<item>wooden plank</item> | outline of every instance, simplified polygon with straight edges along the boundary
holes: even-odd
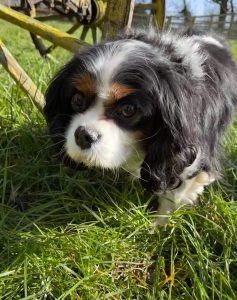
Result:
[[[102,39],[106,39],[106,40],[115,38],[118,32],[122,31],[128,24],[128,21],[131,20],[131,10],[133,6],[134,0],[111,0],[107,2],[107,7],[105,13],[104,24],[102,32]]]
[[[42,113],[43,109],[45,103],[43,94],[39,91],[37,87],[26,73],[21,67],[11,54],[2,41],[0,39],[0,62],[6,70],[20,87],[23,91],[27,93],[32,99],[33,102],[39,110]]]
[[[135,12],[140,11],[138,12],[148,10],[156,11],[156,20],[159,27],[159,28],[163,28],[164,24],[165,16],[165,0],[156,0],[156,3],[146,4],[139,4],[135,5]]]
[[[147,10],[156,9],[156,7],[157,7],[155,3],[151,4],[137,4],[135,7],[136,10],[140,10],[142,11]]]
[[[167,30],[171,30],[172,28],[172,21],[173,17],[172,16],[168,16],[167,19],[167,21],[165,25],[166,25]]]
[[[198,18],[207,18],[211,16],[209,15],[204,15],[200,16],[201,15],[197,16],[194,17]],[[237,16],[237,13],[227,13],[226,16],[233,16],[231,15]],[[184,18],[181,16],[173,15],[169,15],[172,17],[177,18],[175,17],[180,18]],[[219,17],[220,15],[212,14],[214,15],[210,15],[214,17]],[[137,9],[137,5],[135,8]]]
[[[231,36],[232,31],[234,27],[234,22],[235,16],[233,15],[231,15],[231,19],[229,23],[228,38],[232,37]]]
[[[0,4],[0,18],[1,18],[11,23],[21,27],[27,30],[36,35],[38,35],[47,40],[72,52],[77,52],[78,48],[82,46],[89,45],[89,44],[73,37],[68,34],[57,29],[32,18],[21,13],[15,11]]]
[[[191,27],[193,27],[195,26],[196,17],[194,15],[191,20],[191,25],[190,23]]]
[[[162,29],[164,25],[165,15],[165,0],[155,0],[157,1],[156,6],[156,17],[157,23],[160,29]]]

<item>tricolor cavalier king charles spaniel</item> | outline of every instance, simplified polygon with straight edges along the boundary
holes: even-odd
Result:
[[[237,104],[237,67],[225,42],[209,35],[195,34],[159,33],[151,30],[147,33],[141,32],[130,33],[116,39],[93,46],[80,52],[63,67],[51,82],[46,93],[46,104],[44,111],[50,132],[62,159],[78,165],[83,164],[88,167],[97,167],[105,169],[123,168],[138,178],[145,189],[159,197],[158,222],[162,224],[166,223],[169,214],[182,205],[193,205],[204,188],[218,177],[220,150],[224,130],[231,124]]]

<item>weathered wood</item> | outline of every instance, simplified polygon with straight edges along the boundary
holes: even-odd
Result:
[[[157,23],[160,29],[162,29],[164,25],[165,17],[165,0],[155,0],[157,1],[156,6],[156,15]]]
[[[210,31],[220,31],[220,15],[206,15],[204,16],[196,16],[192,17],[191,22],[188,24],[190,28],[201,29],[201,30]],[[237,14],[235,13],[228,13],[230,14],[226,14],[225,19],[224,27],[225,28],[221,29],[221,34],[229,38],[234,39],[232,38],[237,38],[237,31],[236,27],[237,23]],[[165,24],[165,28],[170,30],[171,29],[177,29],[179,28],[187,25],[186,21],[184,16],[167,16],[166,19]]]
[[[25,15],[21,13],[15,11],[0,4],[0,18],[1,18],[11,23],[19,26],[27,30],[36,35],[38,35],[47,40],[72,52],[77,52],[78,48],[81,46],[89,45],[85,42],[80,40],[73,37],[68,34],[48,25],[44,24],[39,21]]]
[[[194,27],[196,19],[196,17],[194,15],[191,19],[191,26]]]
[[[156,0],[156,3],[144,4],[137,4],[135,8],[136,10],[137,11],[152,10],[156,11],[156,19],[157,23],[160,28],[163,28],[165,19],[165,0]]]
[[[110,0],[107,2],[107,6],[104,19],[104,24],[102,32],[102,39],[112,39],[116,36],[118,32],[122,31],[128,24],[128,20],[131,19],[131,7],[133,4],[133,0]]]
[[[39,53],[43,56],[44,56],[48,57],[46,55],[50,54],[51,52],[52,51],[58,47],[58,45],[54,44],[50,46],[46,49],[45,48],[43,54]],[[82,27],[82,24],[78,22],[76,23],[70,28],[66,31],[66,33],[71,34],[75,32],[81,25]]]
[[[211,14],[210,19],[210,21],[208,26],[208,30],[211,30],[213,22],[213,17]]]
[[[233,14],[232,13],[231,18],[228,31],[228,38],[231,38],[231,35],[234,27],[234,23],[235,15]]]
[[[95,19],[94,19],[92,24],[89,25],[100,25],[102,21],[103,22],[106,11],[107,3],[111,0],[97,0],[93,2],[96,7],[96,15]]]
[[[131,0],[130,7],[130,8],[127,24],[127,29],[130,29],[132,25],[133,16],[135,7],[135,0]]]
[[[136,10],[140,10],[142,11],[147,10],[156,9],[156,5],[155,3],[149,4],[140,4],[142,3],[136,5]]]
[[[161,30],[164,26],[165,20],[165,0],[155,0],[157,1],[153,1],[153,3],[145,4],[139,4],[135,5],[135,8],[136,16],[138,16],[137,12],[141,12],[146,10],[150,10],[151,14],[156,16],[154,20],[152,17],[152,21],[156,21],[155,22]],[[168,26],[170,25],[169,23]],[[167,26],[166,27],[167,29]]]
[[[171,30],[172,26],[172,20],[173,16],[168,16],[167,19],[167,21],[165,25],[166,25],[166,29],[169,30]]]
[[[0,41],[0,62],[6,70],[20,87],[23,91],[24,91],[31,97],[33,102],[39,110],[40,111],[42,112],[43,107],[45,102],[44,103],[44,98],[43,94],[39,91],[37,87],[18,63],[14,58],[9,51],[5,46],[1,40]]]

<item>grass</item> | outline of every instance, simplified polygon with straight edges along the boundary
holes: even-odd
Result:
[[[37,111],[30,101],[19,89],[5,71],[1,67],[0,78],[0,197],[0,299],[135,299],[214,299],[237,299],[237,201],[237,125],[226,136],[225,148],[226,158],[224,162],[223,180],[209,187],[201,198],[198,207],[176,212],[168,226],[149,233],[153,215],[148,208],[151,199],[146,197],[138,184],[132,185],[126,176],[122,175],[116,180],[113,174],[105,174],[83,171],[73,176],[55,160],[53,146],[48,136],[44,119]],[[59,48],[53,54],[57,62],[47,62],[41,59],[31,43],[28,33],[0,20],[0,35],[19,62],[43,91],[55,71],[69,58],[70,54]],[[232,42],[232,47],[237,57],[237,43]]]

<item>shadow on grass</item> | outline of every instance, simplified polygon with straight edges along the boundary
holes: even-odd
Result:
[[[1,178],[1,190],[2,196],[1,211],[4,222],[8,228],[17,229],[30,228],[33,224],[58,225],[66,224],[70,222],[83,223],[95,220],[95,216],[92,212],[107,209],[111,206],[120,206],[129,210],[129,202],[133,201],[134,205],[136,204],[141,205],[137,191],[139,184],[134,185],[127,174],[118,174],[111,172],[105,172],[98,170],[86,170],[78,171],[75,175],[63,166],[56,160],[53,146],[47,134],[43,132],[39,133],[32,129],[21,127],[23,128],[2,131],[1,142]]]
[[[70,280],[77,282],[78,278],[86,278],[89,269],[98,282],[103,282],[113,276],[116,288],[126,287],[126,280],[136,287],[134,291],[135,295],[149,288],[153,296],[158,298],[172,288],[174,280],[176,280],[176,285],[172,294],[174,298],[192,289],[197,296],[203,287],[209,295],[221,296],[217,286],[222,285],[226,295],[233,296],[233,291],[236,287],[234,272],[230,275],[225,268],[226,256],[231,270],[236,268],[234,261],[236,250],[233,243],[236,230],[233,223],[229,228],[228,212],[220,195],[227,201],[231,201],[236,195],[236,165],[237,149],[233,147],[228,148],[227,170],[222,183],[214,184],[204,196],[199,208],[178,212],[168,229],[157,230],[153,235],[149,234],[150,214],[146,209],[150,200],[143,197],[143,193],[139,184],[133,185],[125,173],[118,176],[110,172],[82,171],[73,176],[67,174],[66,169],[55,160],[53,146],[44,129],[22,127],[15,129],[1,130],[0,146],[1,174],[0,192],[2,196],[0,211],[0,251],[1,255],[0,268],[4,270],[11,270],[11,265],[15,268],[27,259],[32,259],[31,278],[32,282],[39,273],[52,267],[51,276],[61,280],[55,270],[59,270],[58,264],[67,261],[66,267],[71,269],[78,277],[68,279],[62,283],[63,289],[71,289]],[[94,274],[94,267],[97,261],[108,261],[98,265],[101,272],[107,272],[105,276]],[[215,292],[210,286],[201,287],[203,280],[209,284],[215,279]],[[52,284],[55,295],[61,295],[57,284]],[[32,261],[36,257],[41,260],[43,267],[37,268],[37,261]],[[124,294],[127,300],[131,296],[127,290]],[[210,270],[204,268],[209,262]],[[60,276],[64,276],[65,271],[61,270]],[[172,275],[175,279],[167,280]],[[211,198],[210,204],[205,201]],[[230,277],[226,282],[225,275]],[[23,288],[20,294],[24,297]],[[89,278],[87,284],[92,284]],[[192,299],[191,293],[187,299]]]
[[[121,214],[125,211],[131,209],[135,206],[147,207],[151,202],[151,198],[144,194],[138,182],[133,183],[127,174],[123,173],[119,175],[108,171],[92,170],[86,170],[80,171],[73,175],[55,159],[53,146],[46,132],[25,127],[15,129],[1,130],[0,148],[1,174],[0,192],[2,196],[1,207],[1,227],[10,230],[29,230],[37,225],[56,226],[72,223],[80,224],[97,221],[103,223],[102,216],[103,211],[109,212],[111,210],[121,208]],[[222,180],[211,187],[212,192],[221,192],[225,201],[237,200],[237,147],[233,136],[229,135],[229,142],[232,146],[228,147],[227,140],[227,158],[224,163],[225,170]]]

